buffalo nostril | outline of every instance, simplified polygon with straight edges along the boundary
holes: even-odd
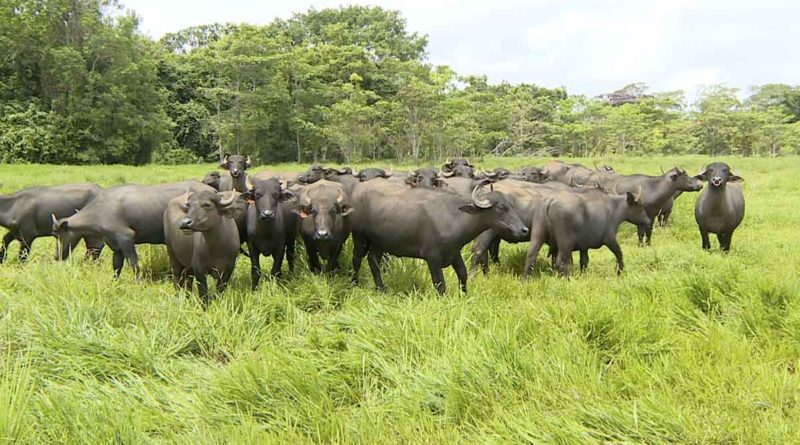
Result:
[[[192,221],[190,218],[185,218],[180,221],[179,229],[187,229],[191,227]]]
[[[330,232],[327,230],[318,230],[316,233],[318,239],[328,239],[330,236]]]
[[[263,220],[264,219],[273,218],[275,215],[275,211],[273,210],[264,210],[260,212],[260,215]]]
[[[529,233],[529,229],[527,227],[523,227],[521,231],[523,235],[527,235]]]

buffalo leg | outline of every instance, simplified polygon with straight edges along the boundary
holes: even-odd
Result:
[[[216,288],[217,294],[218,296],[224,292],[229,282],[232,277],[234,271],[234,267],[230,267],[225,270],[220,275],[217,279]]]
[[[523,276],[526,280],[530,274],[534,269],[536,260],[543,243],[541,239],[537,238],[533,238],[531,241],[526,258],[525,268],[524,269]]]
[[[124,264],[124,260],[125,256],[122,250],[114,250],[113,259],[112,261],[114,273],[115,278],[119,278]]]
[[[489,251],[490,257],[493,263],[499,264],[499,252],[500,246],[502,239],[500,236],[496,236],[496,238],[492,240],[492,242],[489,247]]]
[[[730,250],[731,236],[732,234],[722,232],[717,235],[717,237],[720,245],[720,249],[724,252],[726,252]]]
[[[0,244],[0,265],[4,262],[6,255],[8,245],[16,239],[15,233],[10,231],[6,233],[2,240],[2,244]]]
[[[28,238],[20,237],[18,241],[19,241],[20,245],[19,250],[19,257],[21,262],[27,262],[29,257],[30,252],[32,243],[34,239],[32,238]]]
[[[460,253],[455,256],[452,266],[459,280],[461,291],[465,293],[467,292],[467,282],[468,276],[466,266]]]
[[[86,252],[85,257],[96,261],[99,257],[105,245],[102,238],[84,237],[84,243],[86,247]]]
[[[209,302],[208,293],[207,278],[206,274],[202,273],[198,273],[194,273],[199,296],[202,303],[204,307],[207,307]]]
[[[273,252],[272,259],[273,257],[273,265],[271,271],[271,275],[276,278],[280,277],[282,273],[282,266],[284,258],[286,251],[286,245],[279,245]]]
[[[309,240],[310,241],[305,242],[309,265],[310,268],[313,273],[317,273],[321,272],[322,268],[317,248],[316,247],[313,242]]]
[[[129,265],[133,270],[137,281],[142,281],[141,270],[138,261],[138,255],[134,245],[126,246],[123,251],[125,256],[128,260]]]
[[[326,273],[331,274],[339,268],[338,258],[339,258],[343,245],[338,246],[333,248],[325,268]]]
[[[445,293],[446,289],[443,272],[442,268],[438,264],[436,265],[428,261],[428,265],[430,272],[433,284],[438,293],[441,295]]]
[[[359,280],[359,273],[362,261],[367,252],[367,244],[366,240],[360,237],[353,236],[353,240],[352,275],[352,283],[357,284]]]
[[[651,223],[645,226],[646,240],[646,245],[649,246],[651,245],[651,240],[653,228],[653,223],[651,220]]]
[[[701,236],[702,248],[706,250],[710,250],[711,247],[710,244],[708,232],[702,228],[701,227],[700,232]]]
[[[292,236],[292,238],[287,239],[285,249],[286,253],[286,257],[290,273],[294,272],[295,250],[295,240]]]
[[[621,274],[624,269],[623,253],[617,241],[614,240],[606,245],[616,257],[618,266],[617,271],[617,275]]]
[[[556,267],[560,274],[565,277],[569,277],[570,272],[570,268],[572,261],[572,248],[568,249],[559,249],[557,256],[556,263]]]
[[[580,271],[581,273],[585,272],[589,262],[588,250],[584,249],[580,251]]]
[[[380,268],[380,259],[382,255],[382,252],[378,252],[374,250],[370,250],[367,255],[368,261],[369,266],[376,286],[379,290],[384,290],[385,288],[381,275]]]
[[[260,259],[261,253],[253,246],[249,246],[249,251],[251,266],[251,290],[255,291],[257,289],[261,276],[261,272]]]
[[[173,284],[177,292],[179,292],[185,280],[184,277],[184,268],[183,266],[168,248],[168,255],[172,273]]]

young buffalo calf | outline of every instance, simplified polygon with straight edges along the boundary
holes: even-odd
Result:
[[[173,281],[177,289],[183,286],[191,289],[191,277],[196,278],[198,293],[204,305],[209,304],[206,275],[211,274],[217,281],[217,292],[222,293],[233,272],[240,245],[238,228],[234,219],[237,211],[243,211],[243,204],[239,194],[234,192],[217,193],[210,191],[197,191],[188,193],[171,200],[164,214],[164,232],[173,274]]]
[[[619,226],[624,220],[638,225],[651,223],[642,204],[641,187],[636,194],[629,192],[622,196],[608,194],[598,189],[593,189],[559,192],[541,200],[539,209],[535,211],[531,227],[531,244],[528,252],[524,275],[527,276],[533,267],[541,246],[546,243],[558,250],[554,266],[565,276],[569,275],[573,251],[580,250],[580,264],[582,272],[588,264],[588,250],[606,246],[615,254],[618,265],[618,273],[621,273],[624,267],[622,251],[616,239]]]
[[[743,191],[741,185],[742,178],[732,173],[728,164],[716,162],[711,164],[700,174],[695,177],[700,180],[709,182],[709,187],[705,188],[698,199],[695,206],[695,218],[701,234],[703,249],[710,249],[709,232],[717,234],[721,250],[726,251],[730,249],[732,234],[744,218],[745,206]]]

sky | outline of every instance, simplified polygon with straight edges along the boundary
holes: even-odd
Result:
[[[684,89],[691,100],[703,85],[722,83],[748,92],[750,86],[771,83],[800,84],[800,59],[797,55],[798,44],[797,21],[800,16],[800,1],[794,0],[670,0],[666,1],[516,0],[313,0],[122,0],[123,4],[137,13],[142,19],[140,29],[153,38],[191,26],[219,22],[266,24],[278,17],[287,19],[292,13],[351,4],[375,5],[400,11],[407,21],[408,29],[428,36],[428,62],[435,65],[448,65],[460,74],[486,74],[490,82],[531,83],[547,87],[565,87],[570,94],[596,95],[611,92],[629,83],[645,82],[652,92]]]

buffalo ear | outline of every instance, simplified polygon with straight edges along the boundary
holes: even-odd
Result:
[[[294,199],[294,195],[291,191],[285,190],[281,192],[279,199],[281,202],[285,202]]]
[[[305,219],[310,216],[310,211],[307,206],[301,205],[292,209],[292,212],[298,215],[301,219]]]
[[[352,206],[351,206],[347,204],[342,204],[340,207],[340,211],[342,216],[348,216],[353,210]]]
[[[255,202],[255,195],[253,190],[248,190],[244,192],[243,192],[241,196],[249,203],[251,203],[251,204]]]
[[[743,183],[744,179],[743,178],[737,175],[734,174],[730,176],[729,175],[728,182],[738,182],[742,181]]]
[[[707,174],[704,172],[693,177],[693,179],[696,179],[702,181],[707,181]]]
[[[469,214],[475,214],[478,212],[478,208],[476,206],[472,205],[466,205],[459,207],[459,210],[465,212]]]
[[[409,175],[405,180],[405,182],[406,184],[411,186],[412,187],[416,187],[417,185],[416,175]]]

